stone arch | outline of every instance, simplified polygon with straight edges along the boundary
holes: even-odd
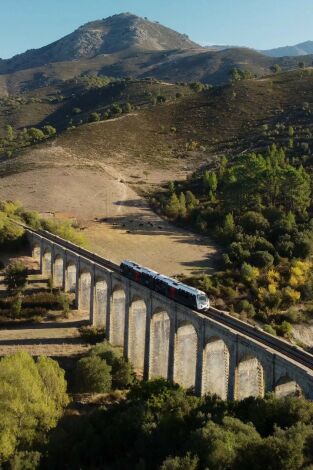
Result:
[[[72,293],[76,292],[76,283],[77,271],[77,267],[75,263],[70,261],[67,265],[66,269],[65,280],[65,288],[66,292],[70,292]]]
[[[41,252],[41,246],[38,244],[33,244],[32,249],[32,258],[37,261],[40,262]]]
[[[147,309],[146,302],[142,298],[138,297],[134,297],[131,303],[129,311],[129,320],[128,343],[128,357],[134,368],[136,372],[139,372],[139,374],[143,374],[144,370],[145,354],[145,340],[146,336],[147,314]]]
[[[303,393],[301,388],[298,383],[287,375],[281,377],[280,378],[276,383],[274,389],[275,394],[278,398],[282,398],[288,396],[301,396]]]
[[[126,310],[126,294],[122,286],[116,286],[113,291],[112,295],[111,304],[110,332],[110,341],[113,346],[119,346],[123,347],[124,345],[125,322]]]
[[[256,397],[264,397],[264,371],[262,365],[256,357],[249,355],[243,357],[239,362],[236,369],[235,390],[235,399],[240,400],[251,396]]]
[[[97,278],[95,283],[94,292],[93,324],[97,327],[101,327],[102,328],[106,326],[107,305],[108,293],[108,288],[106,280],[102,278]]]
[[[84,270],[80,272],[79,281],[79,289],[78,304],[78,308],[81,310],[90,312],[91,290],[91,274],[88,270]]]
[[[197,360],[198,338],[197,332],[194,326],[190,323],[184,323],[179,326],[176,333],[175,340],[174,376],[174,381],[185,388],[195,388],[196,376]]]
[[[221,398],[225,400],[228,396],[229,370],[229,364],[230,356],[228,348],[224,341],[218,337],[212,337],[207,343],[203,351],[202,389],[202,394],[210,393],[218,395]]]
[[[63,272],[64,264],[63,257],[60,255],[56,255],[54,259],[53,266],[53,285],[56,287],[62,288],[63,286]]]
[[[48,249],[46,249],[43,254],[42,263],[42,270],[43,274],[50,277],[51,275],[51,270],[52,258],[51,251]]]
[[[168,378],[169,362],[170,331],[170,319],[168,313],[160,307],[159,309],[155,310],[151,319],[150,330],[150,334],[149,375],[150,378],[157,377],[162,377],[166,379]]]

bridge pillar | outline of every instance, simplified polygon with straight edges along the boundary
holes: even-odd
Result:
[[[80,286],[80,258],[81,257],[77,256],[76,276],[76,283],[75,302],[75,306],[78,310],[79,306]]]
[[[229,351],[230,356],[229,363],[229,374],[228,395],[228,400],[234,400],[235,398],[235,392],[236,372],[238,360],[238,336],[236,335]]]
[[[40,242],[40,256],[39,265],[40,273],[43,274],[43,240],[41,237]]]
[[[201,396],[202,390],[203,365],[203,356],[205,340],[205,323],[203,319],[201,322],[201,327],[199,328],[198,337],[197,349],[196,370],[195,391],[195,395]]]
[[[150,294],[149,299],[146,303],[146,323],[145,344],[144,366],[144,375],[143,373],[144,380],[149,380],[149,373],[150,373],[149,369],[150,363],[150,333],[152,314],[152,293],[150,290]]]
[[[54,283],[54,270],[55,252],[55,246],[53,242],[51,245],[51,271],[50,275],[52,283],[51,281],[51,284],[53,287]]]
[[[125,291],[125,311],[124,332],[124,346],[123,350],[124,356],[125,358],[129,359],[130,354],[129,353],[129,332],[130,328],[129,321],[130,323],[129,309],[132,301],[131,296],[130,282],[128,279],[125,286],[124,285]]]
[[[94,325],[94,305],[95,285],[95,268],[93,265],[93,268],[90,273],[91,277],[90,282],[90,296],[89,315],[89,320],[91,325]]]
[[[177,309],[177,307],[175,303],[173,314],[170,314],[170,330],[169,337],[170,335],[169,345],[168,366],[168,380],[172,383],[174,382],[175,356],[175,344],[176,332],[178,328]]]
[[[67,252],[65,249],[63,259],[63,272],[62,289],[65,293],[66,291],[66,279],[67,261]]]

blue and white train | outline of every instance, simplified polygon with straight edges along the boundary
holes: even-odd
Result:
[[[205,310],[209,308],[210,304],[208,296],[203,292],[169,277],[165,276],[145,267],[141,266],[134,262],[126,260],[121,263],[120,268],[124,276],[149,288],[165,296],[182,304],[197,310]]]

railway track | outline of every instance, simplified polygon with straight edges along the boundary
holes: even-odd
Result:
[[[282,339],[279,339],[261,330],[231,316],[228,313],[211,308],[204,312],[200,312],[208,317],[233,329],[247,336],[284,355],[308,368],[313,370],[313,355],[305,351],[300,349],[296,346],[288,343]]]

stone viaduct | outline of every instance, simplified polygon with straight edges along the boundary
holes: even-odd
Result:
[[[232,317],[225,312],[221,312],[212,308],[204,314],[192,310],[122,276],[118,266],[96,255],[45,231],[37,232],[28,228],[26,230],[32,251],[32,256],[39,261],[41,272],[52,277],[53,285],[67,292],[75,293],[77,308],[88,312],[91,324],[105,329],[107,338],[112,345],[122,347],[125,355],[133,365],[137,373],[147,379],[155,377],[163,377],[186,388],[193,388],[196,394],[214,393],[225,399],[242,399],[249,396],[263,396],[268,392],[273,392],[278,396],[294,393],[303,393],[308,399],[313,399],[313,356],[302,350]]]

